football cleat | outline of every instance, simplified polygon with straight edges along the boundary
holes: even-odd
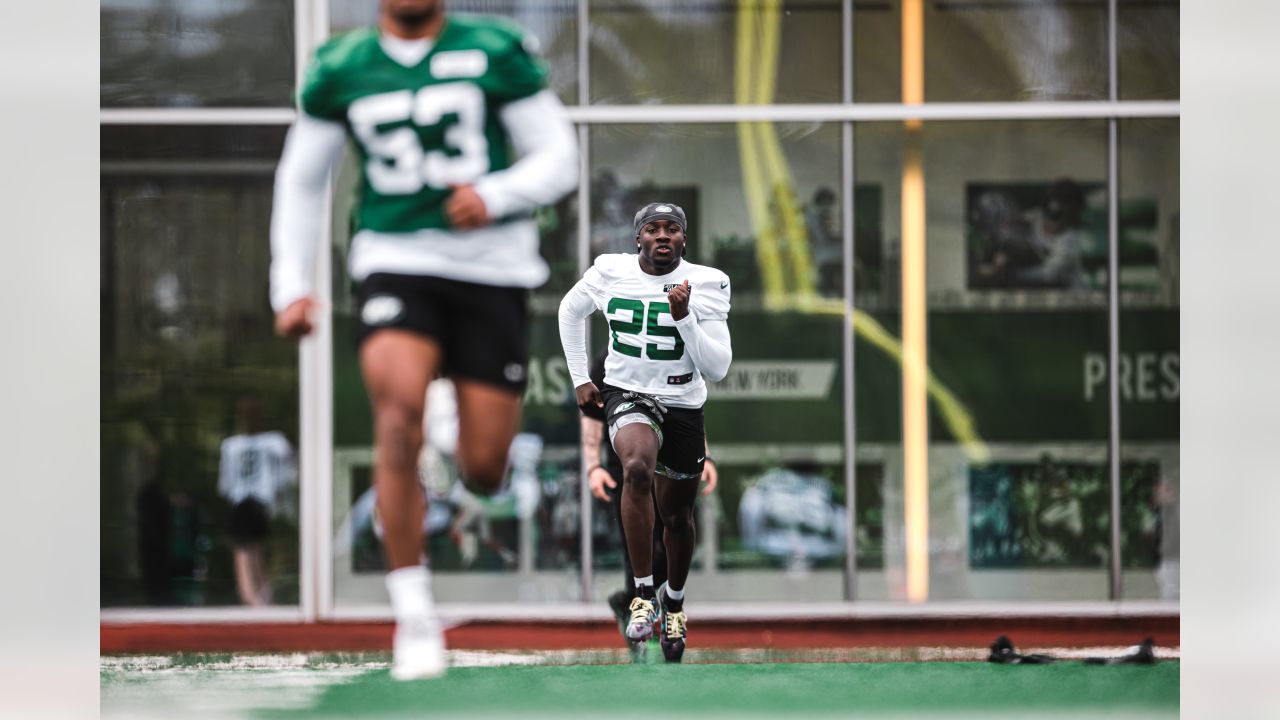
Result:
[[[657,600],[660,611],[661,629],[660,642],[666,662],[677,663],[682,661],[687,633],[687,616],[682,610],[676,611],[669,610],[666,606],[667,602],[666,582],[658,589]]]
[[[437,678],[443,676],[446,670],[445,651],[443,633],[439,620],[434,617],[421,617],[397,623],[393,643],[393,660],[390,674],[393,679],[402,681]]]
[[[634,642],[648,640],[653,635],[653,627],[658,618],[654,602],[637,596],[630,603],[630,617],[625,632],[627,639]]]

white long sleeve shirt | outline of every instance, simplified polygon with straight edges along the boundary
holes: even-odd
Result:
[[[733,356],[727,318],[730,306],[729,278],[720,270],[682,260],[676,268],[665,275],[650,275],[641,270],[636,254],[602,254],[562,300],[558,316],[561,338],[569,371],[575,387],[589,381],[584,321],[597,309],[604,313],[610,328],[609,351],[605,365],[605,382],[612,386],[652,395],[675,407],[698,408],[704,404],[708,393],[704,377],[716,382],[726,375]],[[678,322],[671,317],[667,292],[688,279],[691,288],[689,314]]]

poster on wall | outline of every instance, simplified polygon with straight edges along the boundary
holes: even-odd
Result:
[[[1054,180],[1027,182],[969,182],[965,189],[967,268],[968,289],[1039,289],[1082,290],[1105,289],[1107,265],[1107,196],[1105,182],[1061,178]],[[1158,290],[1160,285],[1160,250],[1156,240],[1157,204],[1154,198],[1123,199],[1119,209],[1119,261],[1125,290]]]

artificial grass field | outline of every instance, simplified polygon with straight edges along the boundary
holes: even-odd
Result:
[[[385,656],[314,657],[303,662],[212,662],[187,656],[142,669],[104,664],[101,674],[102,717],[154,717],[299,719],[303,718],[513,716],[654,717],[658,708],[673,716],[879,716],[976,717],[995,714],[1007,717],[1177,717],[1179,698],[1179,662],[1167,660],[1156,665],[1093,666],[1070,662],[1041,666],[1004,666],[981,662],[714,663],[661,664],[559,664],[452,667],[442,680],[402,683],[390,680]],[[541,662],[536,655],[507,655],[514,662]]]

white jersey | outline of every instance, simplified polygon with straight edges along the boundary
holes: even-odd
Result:
[[[273,512],[289,514],[293,503],[293,488],[296,483],[296,470],[291,446],[279,431],[247,435],[243,434],[229,437],[222,441],[218,492],[234,504],[249,498],[257,500]]]
[[[649,275],[640,268],[638,255],[634,253],[600,255],[577,285],[589,294],[597,309],[604,313],[609,327],[608,354],[605,365],[605,382],[615,387],[640,392],[657,397],[676,407],[699,408],[707,401],[707,387],[670,313],[668,291],[688,280],[691,289],[689,313],[695,321],[727,321],[730,305],[729,277],[718,269],[682,260],[675,269],[664,275]]]

